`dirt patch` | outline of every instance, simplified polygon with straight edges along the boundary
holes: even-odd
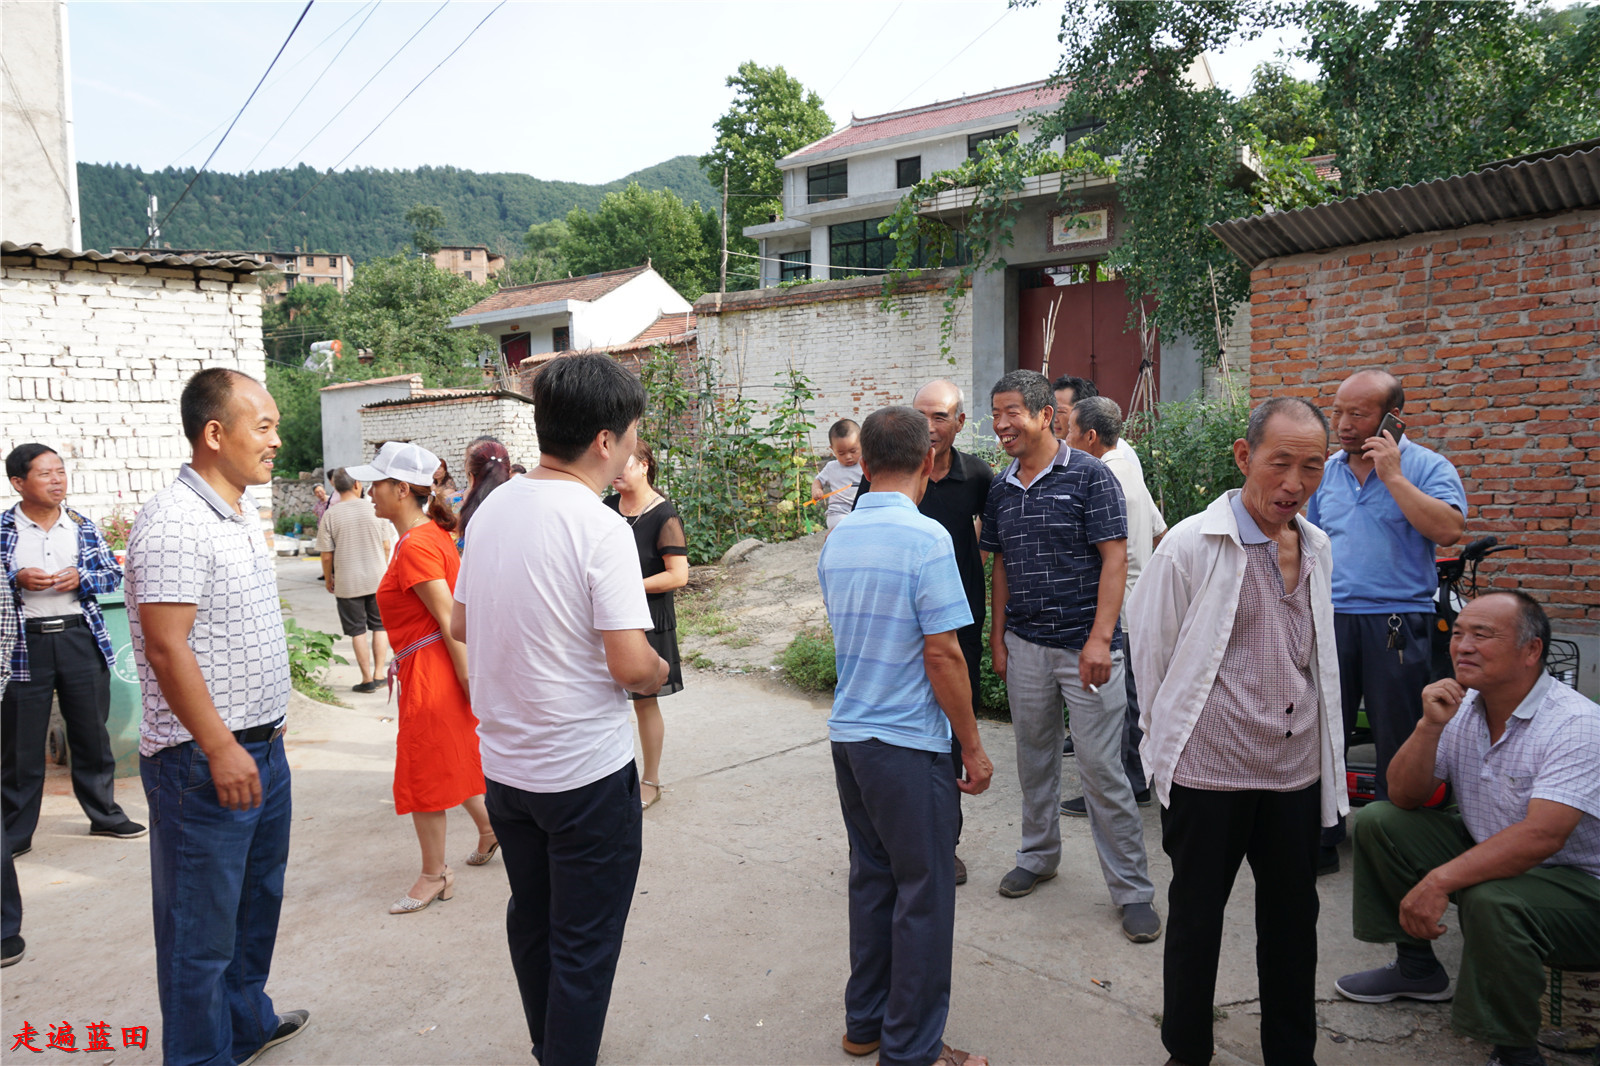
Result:
[[[682,660],[700,667],[735,673],[776,674],[775,660],[801,629],[827,624],[816,568],[825,535],[818,533],[792,541],[760,546],[742,560],[703,578],[704,590],[681,593],[677,599],[678,631]]]

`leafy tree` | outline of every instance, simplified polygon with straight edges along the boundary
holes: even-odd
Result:
[[[560,220],[532,224],[522,239],[527,254],[508,260],[498,279],[502,286],[522,285],[551,280],[566,276],[567,269],[560,256],[559,245],[569,234],[566,223]]]
[[[715,285],[714,247],[707,248],[705,214],[697,205],[686,205],[671,191],[648,191],[634,183],[621,192],[608,194],[593,214],[576,208],[566,217],[567,234],[558,245],[559,257],[574,275],[632,267],[650,261],[656,271],[686,299],[692,300]]]
[[[372,349],[374,361],[361,372],[367,377],[401,373],[420,373],[428,386],[478,383],[481,379],[475,367],[478,354],[484,346],[483,336],[474,330],[449,330],[449,319],[497,290],[495,282],[474,283],[413,255],[401,254],[374,260],[358,268],[353,281],[333,317],[333,324],[347,351],[335,368],[341,376],[354,376],[346,363],[358,348]]]
[[[1310,137],[1313,142],[1309,154],[1327,154],[1337,151],[1337,143],[1329,114],[1323,100],[1323,89],[1319,84],[1293,77],[1286,63],[1259,64],[1254,70],[1249,93],[1239,101],[1239,115],[1242,122],[1257,129],[1266,141],[1286,145],[1297,145]]]
[[[269,361],[301,367],[309,353],[309,345],[314,342],[334,339],[338,335],[332,322],[342,298],[335,285],[302,283],[289,290],[280,300],[265,307],[262,314],[263,335]]]
[[[322,465],[322,430],[319,389],[330,382],[323,374],[294,365],[285,365],[269,360],[266,370],[266,387],[278,406],[280,417],[278,430],[281,446],[275,459],[274,470],[277,476],[293,477],[303,472],[313,471]]]
[[[440,250],[441,244],[434,232],[445,227],[446,221],[443,210],[438,206],[418,203],[413,205],[405,214],[405,221],[414,228],[411,240],[412,246],[417,252],[428,255],[432,255]]]
[[[709,183],[720,192],[726,166],[729,195],[728,218],[729,248],[735,251],[754,253],[759,245],[742,235],[744,227],[767,222],[772,215],[781,215],[782,176],[776,160],[831,133],[834,125],[824,110],[822,99],[779,66],[766,68],[747,60],[725,83],[736,91],[731,107],[714,125],[717,138],[712,150],[699,159]],[[753,260],[733,256],[729,272],[754,273]],[[735,289],[755,287],[748,278],[728,287]],[[712,246],[720,248],[720,234]]]

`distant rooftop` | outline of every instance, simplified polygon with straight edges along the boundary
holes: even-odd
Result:
[[[648,263],[640,266],[618,270],[501,289],[493,295],[459,313],[455,318],[460,318],[562,301],[593,302],[651,269]]]
[[[869,117],[853,117],[849,125],[792,153],[779,161],[780,165],[788,165],[809,157],[984,119],[1014,118],[1019,112],[1051,107],[1068,94],[1065,86],[1049,87],[1046,79]]]

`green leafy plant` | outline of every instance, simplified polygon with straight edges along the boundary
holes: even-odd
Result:
[[[119,504],[110,515],[101,521],[100,526],[102,537],[107,547],[113,551],[126,549],[133,522],[134,516],[125,514]]]
[[[334,634],[302,627],[292,618],[284,617],[284,624],[288,647],[291,682],[295,690],[313,699],[327,703],[338,703],[337,698],[325,681],[327,668],[333,663],[346,664],[348,660],[334,652],[334,645],[338,637]]]
[[[809,628],[799,632],[782,653],[781,666],[786,679],[802,689],[811,692],[831,692],[837,684],[837,677],[834,642],[831,628]]]
[[[1218,397],[1195,396],[1188,399],[1158,403],[1152,415],[1142,413],[1129,420],[1125,433],[1138,450],[1147,485],[1169,526],[1203,510],[1224,491],[1241,486],[1244,480],[1233,459],[1233,443],[1245,435],[1249,412],[1248,398],[1230,392]]]
[[[300,526],[302,536],[314,536],[317,530],[318,521],[314,513],[307,513],[281,515],[274,523],[274,530],[276,534],[287,535],[294,533],[296,525]]]

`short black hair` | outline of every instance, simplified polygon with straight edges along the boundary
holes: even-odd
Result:
[[[1123,422],[1120,408],[1113,400],[1102,396],[1093,396],[1076,401],[1072,408],[1073,416],[1080,433],[1095,432],[1101,446],[1108,448],[1114,447],[1120,436]]]
[[[895,405],[879,409],[868,416],[860,431],[863,465],[876,477],[883,474],[914,474],[919,472],[931,448],[929,422],[925,415],[911,407]]]
[[[1014,392],[1020,395],[1030,415],[1037,415],[1047,406],[1054,408],[1055,402],[1054,392],[1045,376],[1037,371],[1025,370],[1014,370],[1001,377],[990,390],[991,404],[995,396],[1008,392]]]
[[[1261,404],[1249,415],[1245,440],[1251,449],[1255,449],[1262,443],[1266,426],[1272,417],[1279,414],[1284,414],[1303,422],[1314,422],[1320,426],[1326,437],[1329,433],[1329,425],[1326,418],[1316,406],[1301,397],[1274,397]]]
[[[329,473],[328,479],[336,492],[343,493],[353,490],[356,484],[355,479],[350,476],[345,468],[337,468]]]
[[[642,417],[648,399],[640,380],[610,357],[594,353],[581,353],[553,358],[535,375],[532,385],[536,434],[541,452],[563,461],[575,461],[583,455],[601,431],[610,431],[619,438]]]
[[[829,441],[851,438],[860,434],[861,426],[852,419],[844,418],[838,420],[829,428]]]
[[[255,382],[254,378],[242,372],[224,367],[209,367],[193,375],[185,385],[180,398],[181,423],[185,436],[192,445],[197,445],[206,425],[213,421],[227,424],[228,410],[237,380]]]
[[[1541,650],[1540,663],[1547,666],[1552,635],[1549,617],[1543,608],[1530,594],[1518,589],[1497,589],[1483,595],[1505,595],[1514,599],[1518,606],[1517,631],[1517,647],[1522,648],[1535,639],[1540,640]]]
[[[1073,394],[1074,403],[1089,398],[1098,397],[1100,393],[1097,386],[1090,380],[1079,377],[1067,375],[1060,375],[1051,384],[1052,391],[1070,389]]]
[[[54,449],[41,443],[25,443],[17,446],[8,453],[5,462],[7,477],[25,479],[30,475],[32,462],[42,454],[60,454]]]

